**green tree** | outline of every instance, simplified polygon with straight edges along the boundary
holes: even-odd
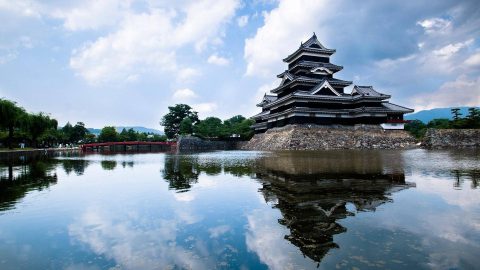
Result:
[[[86,136],[89,132],[84,123],[82,122],[77,122],[75,126],[72,126],[68,121],[67,123],[61,130],[62,134],[60,140],[65,143],[78,143],[85,140]]]
[[[16,105],[16,103],[5,99],[0,99],[0,127],[5,129],[8,131],[7,144],[10,149],[14,148],[12,144],[13,142],[14,132],[16,128],[18,128],[21,124],[22,119],[25,119],[26,113],[24,109]]]
[[[77,122],[75,126],[73,126],[72,131],[70,135],[70,142],[77,143],[84,140],[87,133],[88,134],[89,132],[83,122]]]
[[[38,138],[39,141],[43,141],[45,144],[46,145],[51,146],[55,144],[55,143],[59,141],[59,138],[61,131],[53,128],[49,128],[43,133]]]
[[[251,130],[251,125],[253,125],[254,121],[250,119],[247,119],[241,115],[237,115],[229,119],[225,120],[223,125],[224,127],[223,137],[225,138],[232,137],[238,137],[238,136],[242,139],[246,140],[250,139],[253,135],[254,133],[252,129]]]
[[[177,105],[168,107],[170,111],[165,115],[164,115],[160,123],[160,125],[164,126],[164,130],[167,137],[171,139],[175,138],[179,135],[180,129],[180,124],[182,120],[188,117],[192,122],[194,126],[198,121],[198,116],[197,112],[193,111],[189,105],[183,104],[175,104]]]
[[[135,141],[139,140],[138,137],[139,137],[139,133],[138,133],[132,128],[131,128],[127,130],[124,128],[123,128],[119,135],[119,140],[122,141]]]
[[[254,134],[254,130],[250,127],[256,122],[252,119],[245,119],[240,123],[238,124],[237,131],[240,136],[240,138],[244,140],[248,140],[252,138]]]
[[[480,109],[472,107],[468,109],[469,115],[468,113],[466,122],[467,124],[467,128],[480,128]]]
[[[464,125],[465,120],[461,118],[461,115],[460,108],[453,108],[452,107],[451,112],[453,116],[453,121],[451,121],[450,129],[451,128],[462,128]]]
[[[120,132],[118,136],[119,136],[119,141],[127,141],[128,136],[127,131],[124,127],[121,132]]]
[[[127,141],[135,141],[140,140],[139,137],[139,133],[134,130],[133,128],[129,128],[127,131]]]
[[[424,135],[426,131],[426,127],[427,127],[422,121],[418,120],[413,120],[405,124],[405,130],[407,131],[415,137],[418,138],[423,138]]]
[[[69,123],[71,122],[67,122],[63,128],[62,126],[61,133],[60,137],[61,136],[60,140],[64,143],[69,143],[71,142],[71,138],[73,133],[73,126]]]
[[[449,120],[445,118],[442,118],[438,119],[434,119],[428,122],[427,127],[428,128],[445,129],[451,128],[451,124]]]
[[[195,134],[201,136],[201,137],[212,138],[217,138],[221,136],[222,134],[223,127],[222,120],[218,118],[214,117],[208,117],[204,120],[202,120],[197,124],[194,127]]]
[[[184,135],[188,134],[192,134],[193,130],[193,125],[191,120],[189,117],[185,117],[180,123],[179,134]]]
[[[453,116],[453,121],[457,121],[460,120],[461,115],[462,115],[460,111],[460,108],[453,108],[452,107],[451,112]]]
[[[85,143],[92,143],[96,141],[96,137],[95,134],[89,133],[87,133],[85,137]]]
[[[225,120],[225,122],[228,122],[232,124],[232,125],[239,124],[245,120],[247,119],[243,116],[241,115],[237,115],[235,116],[234,116],[229,119]]]
[[[244,119],[246,118],[240,115],[236,115],[228,119],[223,122],[223,132],[222,137],[226,138],[230,137],[235,134],[235,135],[239,135],[240,131],[239,130],[239,126]]]
[[[138,133],[137,136],[137,140],[140,141],[148,141],[148,135],[144,132],[140,133]]]
[[[114,126],[107,126],[103,128],[102,129],[98,138],[98,141],[101,142],[113,142],[118,141],[118,134]]]
[[[153,136],[152,141],[157,142],[163,142],[167,141],[167,136],[165,135],[153,134]]]
[[[56,130],[58,124],[56,120],[51,118],[47,115],[43,113],[39,113],[37,114],[33,114],[29,115],[28,120],[28,125],[27,123],[29,133],[32,141],[32,144],[36,147],[40,146],[38,145],[39,140],[38,139],[42,137],[47,130],[51,129]]]

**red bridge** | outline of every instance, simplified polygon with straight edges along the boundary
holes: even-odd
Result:
[[[132,141],[127,142],[115,142],[93,143],[85,144],[81,145],[82,151],[91,152],[89,151],[106,152],[144,152],[167,151],[171,151],[176,149],[176,142],[154,142]]]

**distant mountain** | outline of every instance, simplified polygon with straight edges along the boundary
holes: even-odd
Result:
[[[127,130],[131,128],[137,132],[144,133],[142,132],[146,133],[163,134],[163,132],[159,130],[155,129],[138,126],[118,126],[120,127],[116,127],[117,131],[117,132],[121,132],[123,128],[127,129]]]
[[[129,129],[131,128],[137,132],[142,133],[151,133],[158,134],[162,135],[163,133],[162,131],[155,129],[138,126],[117,126],[116,128],[117,132],[121,132],[124,128],[128,130]],[[101,131],[101,129],[91,128],[87,128],[90,133],[97,135],[99,135]]]
[[[462,115],[462,117],[464,117],[468,115],[468,108],[470,107],[451,107],[447,108],[438,108],[429,110],[425,110],[419,111],[415,113],[405,115],[405,119],[408,120],[413,120],[417,119],[423,121],[421,122],[427,123],[432,120],[435,119],[441,118],[452,119],[451,109],[454,108],[460,108],[460,111]]]
[[[102,129],[88,128],[87,129],[90,133],[98,136],[100,134],[101,130]]]

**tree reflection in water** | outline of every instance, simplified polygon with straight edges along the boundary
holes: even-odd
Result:
[[[454,176],[455,180],[453,187],[456,189],[462,189],[464,185],[465,180],[470,181],[471,185],[469,186],[473,189],[474,189],[478,188],[479,184],[480,172],[479,170],[468,170],[464,171],[458,170],[452,170],[451,173]]]
[[[182,157],[174,155],[166,155],[165,160],[164,167],[162,171],[162,176],[169,184],[169,189],[173,189],[180,192],[187,191],[191,188],[193,184],[198,182],[198,177],[200,173],[198,170],[198,162],[195,157],[190,157],[184,156]]]
[[[169,188],[180,192],[184,192],[190,190],[194,184],[198,182],[199,175],[202,173],[211,176],[219,175],[223,173],[232,175],[239,177],[248,175],[253,176],[254,174],[254,164],[253,160],[237,159],[226,159],[197,155],[166,155],[165,160],[164,167],[161,172],[163,177],[169,184]]]
[[[20,160],[16,161],[4,161],[0,163],[0,212],[3,211],[14,208],[16,203],[21,199],[29,192],[33,190],[42,190],[57,182],[57,176],[55,169],[57,162],[50,159],[39,159],[26,162]]]
[[[103,170],[114,170],[116,168],[117,164],[118,163],[114,160],[102,160],[101,162],[101,166]]]
[[[83,175],[86,167],[88,167],[89,163],[91,163],[87,160],[81,159],[66,159],[62,160],[59,160],[59,162],[62,166],[67,175],[69,175],[73,172],[74,174],[78,176]]]
[[[89,165],[89,161],[82,159],[54,159],[47,157],[39,157],[35,158],[12,160],[5,160],[0,162],[0,212],[14,208],[16,204],[29,192],[35,190],[40,191],[57,183],[57,173],[56,169],[61,166],[67,175],[73,172],[77,175],[83,175],[85,168]]]

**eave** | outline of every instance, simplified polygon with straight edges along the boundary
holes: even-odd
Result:
[[[329,56],[333,55],[336,51],[335,49],[327,49],[315,48],[311,48],[299,47],[295,52],[283,59],[284,62],[289,63],[297,57],[297,56],[302,54],[303,53],[311,53],[316,54]]]
[[[366,114],[381,114],[384,116],[389,113],[394,113],[398,111],[393,111],[388,109],[376,107],[367,107],[352,109],[342,109],[338,110],[332,109],[322,109],[302,107],[294,107],[281,112],[278,112],[273,114],[269,114],[262,117],[263,120],[267,120],[278,117],[285,116],[292,113],[310,113],[308,114],[314,113],[319,114],[330,115],[336,119],[339,114],[344,117],[339,118],[353,118],[362,117]]]
[[[324,77],[323,79],[311,78],[304,76],[297,76],[291,81],[285,84],[283,84],[278,87],[271,90],[272,93],[278,93],[285,89],[289,89],[287,88],[296,84],[304,83],[307,84],[313,84],[312,87],[316,85],[317,84],[322,83],[326,80],[333,86],[345,87],[351,85],[352,83],[351,81],[347,81],[331,78],[325,79]]]
[[[269,109],[274,107],[278,107],[282,105],[285,105],[292,102],[300,101],[315,102],[315,103],[320,102],[343,103],[344,104],[356,104],[367,101],[376,101],[380,102],[385,99],[381,97],[357,96],[351,96],[349,95],[339,96],[312,95],[305,91],[305,94],[296,92],[276,100],[263,106],[263,108],[267,108]]]

